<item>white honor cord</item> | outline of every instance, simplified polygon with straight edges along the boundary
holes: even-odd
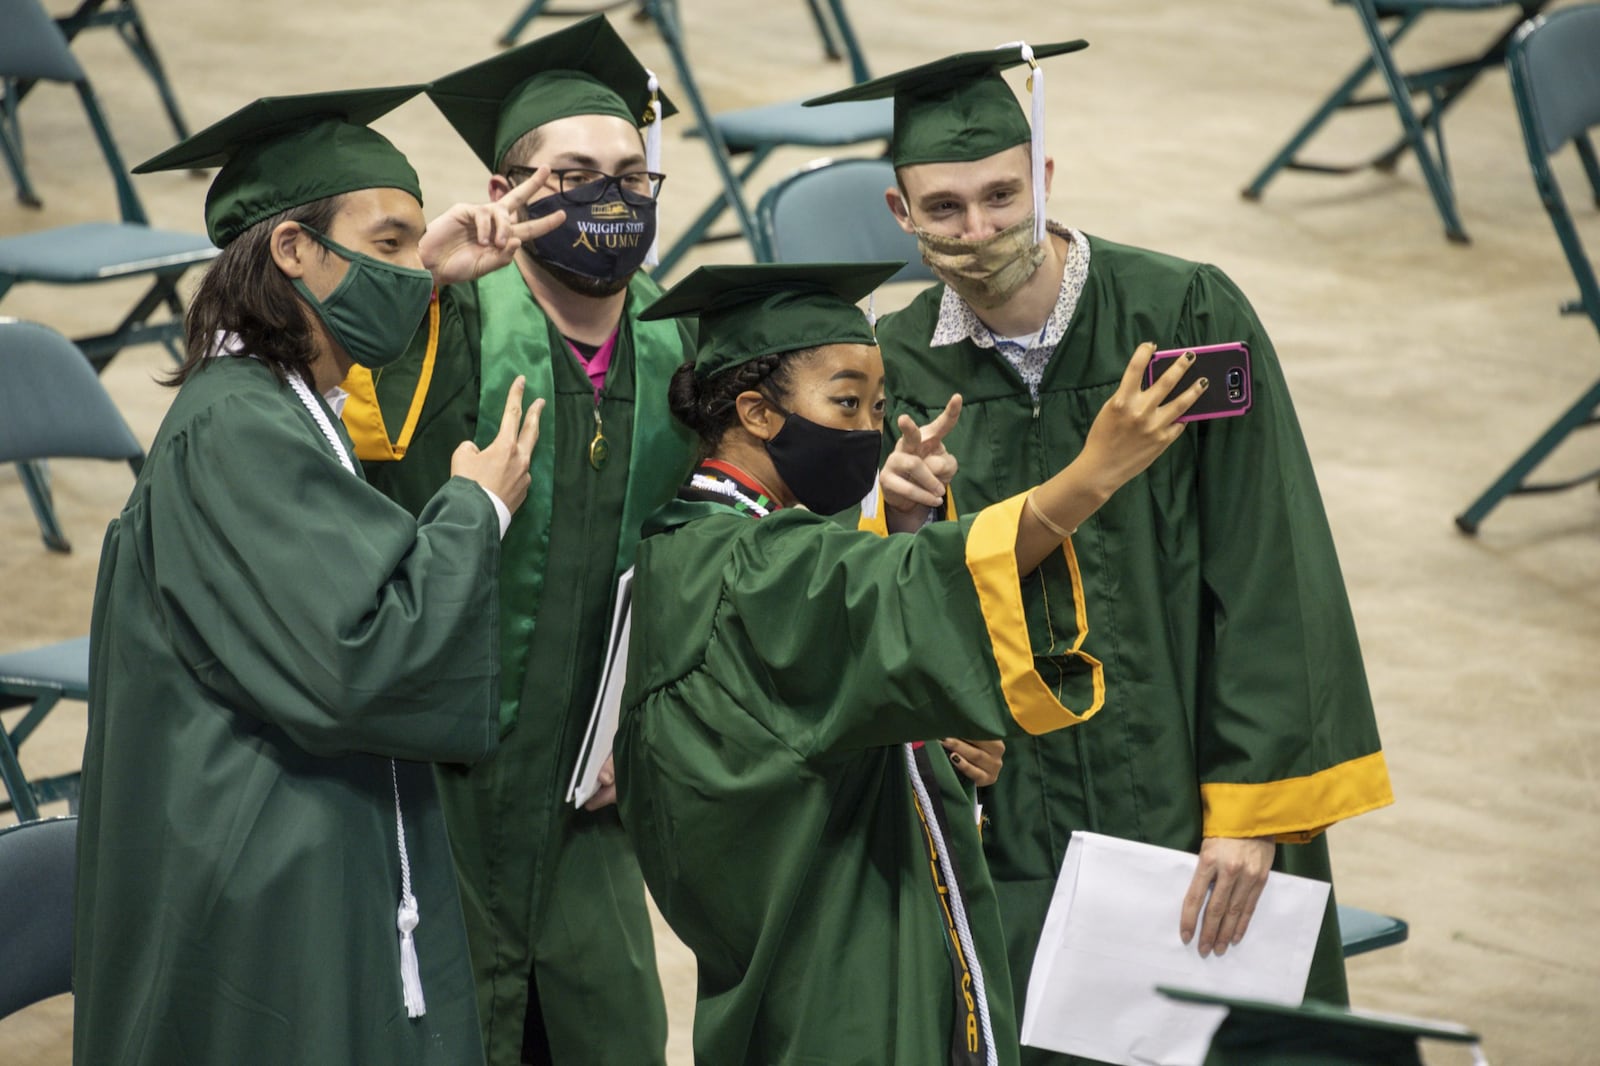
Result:
[[[396,764],[390,759],[392,788],[395,802],[398,848],[401,871],[401,891],[397,919],[399,937],[403,1001],[409,1017],[415,1018],[423,1015],[426,1009],[413,933],[419,923],[419,909],[411,888],[410,870],[400,798]],[[290,372],[288,380],[301,403],[311,415],[344,467],[353,474],[355,470],[351,459],[322,406],[317,403],[310,389],[298,374]]]
[[[735,500],[749,507],[759,518],[768,516],[771,512],[753,500],[746,497],[730,486],[699,474],[691,476],[690,487],[703,491],[709,492]]]
[[[646,128],[645,141],[646,170],[657,173],[661,172],[662,138],[662,107],[659,97],[659,82],[655,73],[647,68],[647,89],[650,97],[649,110],[649,121]],[[659,235],[652,237],[652,243],[644,262],[648,266],[656,266],[659,262]]]
[[[913,746],[907,743],[903,747],[908,776],[925,816],[926,825],[934,840],[944,881],[948,889],[948,900],[961,947],[969,963],[983,1034],[987,1066],[998,1066],[998,1058],[980,961],[973,944],[963,898],[959,888],[942,827],[936,817],[927,789],[917,768]]]

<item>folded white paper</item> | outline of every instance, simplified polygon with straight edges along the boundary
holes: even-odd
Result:
[[[1162,985],[1283,1003],[1300,1003],[1327,902],[1328,884],[1274,872],[1270,874],[1244,939],[1221,956],[1199,957],[1197,935],[1185,946],[1178,933],[1182,902],[1199,862],[1195,854],[1079,831],[1072,836],[1033,964],[1021,1032],[1025,1045],[1132,1066],[1199,1066],[1227,1009],[1176,1003],[1155,992]]]
[[[599,789],[599,774],[606,760],[611,756],[619,719],[622,692],[625,682],[631,624],[631,585],[634,571],[631,567],[618,578],[613,619],[596,698],[566,797],[575,807],[582,807]]]

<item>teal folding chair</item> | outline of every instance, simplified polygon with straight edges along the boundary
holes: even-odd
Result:
[[[1511,85],[1535,184],[1579,289],[1579,298],[1559,307],[1562,314],[1584,314],[1600,334],[1600,287],[1593,264],[1584,247],[1550,163],[1550,157],[1571,142],[1586,174],[1596,207],[1600,207],[1600,169],[1590,131],[1600,125],[1600,4],[1583,4],[1530,21],[1518,30],[1507,60]],[[1600,479],[1600,467],[1578,477],[1542,482],[1530,481],[1533,470],[1575,430],[1600,424],[1600,381],[1596,381],[1455,520],[1459,530],[1473,535],[1486,516],[1505,496],[1559,491]]]
[[[74,345],[55,331],[37,324],[0,318],[0,462],[16,462],[24,489],[38,521],[45,544],[52,551],[67,552],[72,549],[55,516],[50,490],[40,462],[52,458],[94,458],[126,461],[137,477],[144,458],[142,449],[91,368]]]
[[[1346,958],[1404,942],[1408,938],[1409,928],[1405,920],[1341,904],[1336,907],[1343,954]]]
[[[83,0],[71,14],[54,19],[69,43],[84,29],[101,27],[114,29],[152,80],[159,94],[176,136],[180,141],[189,135],[174,92],[134,0]],[[20,140],[20,128],[17,121],[17,108],[37,83],[32,79],[7,80],[0,95],[0,121],[7,125],[16,139]],[[20,158],[12,159],[8,153],[7,160],[17,178],[19,199],[28,206],[41,207],[41,201],[28,183]]]
[[[77,817],[67,817],[36,821],[0,828],[0,1019],[42,1000],[71,991],[76,861]]]
[[[847,262],[904,261],[906,266],[889,281],[935,281],[935,275],[922,261],[915,236],[900,229],[885,203],[884,192],[896,183],[894,165],[887,159],[851,159],[818,161],[776,182],[757,204],[757,220],[761,241],[757,258],[764,262]]]
[[[76,810],[81,771],[27,779],[18,761],[21,746],[63,699],[84,701],[88,699],[89,638],[82,637],[50,645],[0,655],[0,711],[26,707],[16,725],[8,729],[0,721],[0,783],[4,784],[8,799],[0,801],[0,810],[12,809],[20,822],[39,818],[39,806],[64,799]]]
[[[1267,184],[1283,169],[1330,175],[1344,175],[1371,167],[1390,173],[1408,149],[1414,154],[1451,242],[1466,243],[1470,240],[1458,214],[1442,126],[1443,115],[1486,69],[1500,66],[1517,25],[1538,13],[1550,0],[1335,0],[1351,6],[1368,44],[1368,56],[1341,82],[1240,194],[1249,201],[1259,200]],[[1470,12],[1510,7],[1518,9],[1518,16],[1481,54],[1409,74],[1400,70],[1392,49],[1425,15],[1438,12]],[[1399,139],[1379,154],[1358,164],[1338,165],[1303,161],[1298,154],[1307,142],[1340,110],[1392,105],[1403,129]],[[1357,90],[1376,72],[1385,88],[1384,94],[1358,98]],[[1411,100],[1415,94],[1427,95],[1430,107],[1420,118]],[[1427,135],[1431,130],[1435,144],[1430,148]]]
[[[136,193],[91,84],[72,53],[61,30],[36,0],[5,0],[0,5],[0,78],[47,80],[71,84],[75,88],[116,189],[121,221],[82,223],[0,238],[0,299],[18,282],[81,285],[128,278],[147,278],[151,285],[111,332],[76,339],[79,348],[99,370],[125,346],[151,342],[163,343],[175,360],[181,360],[183,305],[176,285],[185,271],[220,254],[205,236],[153,228]],[[27,179],[12,115],[0,119],[0,147],[18,179],[20,191]],[[171,313],[167,320],[151,321],[163,307]]]

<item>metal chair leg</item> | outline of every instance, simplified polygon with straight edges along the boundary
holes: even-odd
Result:
[[[728,208],[729,203],[726,191],[712,200],[702,212],[678,238],[661,258],[654,272],[654,276],[665,277],[692,248],[711,239],[707,234],[711,227]],[[736,176],[740,189],[754,171],[774,150],[774,145],[763,145],[753,151],[750,159]]]
[[[1467,243],[1469,238],[1458,217],[1452,188],[1427,145],[1424,133],[1411,102],[1409,88],[1395,61],[1387,39],[1379,24],[1374,0],[1354,0],[1377,67],[1384,79],[1403,127],[1422,171],[1445,227],[1447,238],[1458,243]]]
[[[118,19],[116,27],[118,33],[155,85],[177,138],[185,139],[190,135],[169,79],[139,14],[132,0],[121,0],[122,17]]]
[[[42,462],[26,461],[15,464],[23,488],[40,528],[41,537],[48,550],[63,554],[72,552],[71,545],[62,531],[55,513],[52,494],[46,470]]]
[[[24,206],[37,209],[43,205],[33,187],[26,170],[21,128],[17,113],[17,106],[20,100],[16,78],[0,79],[0,155],[3,155],[17,187],[17,199]]]
[[[858,84],[868,81],[871,77],[862,49],[844,7],[844,0],[827,0],[836,27],[850,62],[853,81]]]
[[[498,39],[498,43],[505,47],[511,47],[516,43],[521,34],[527,27],[542,11],[546,7],[548,0],[530,0]]]
[[[677,73],[681,88],[688,101],[702,135],[710,150],[723,187],[728,206],[732,209],[738,223],[740,232],[753,250],[758,240],[752,212],[743,197],[739,180],[733,172],[727,147],[699,91],[683,45],[681,30],[676,14],[676,0],[649,0],[649,10],[667,47]],[[657,274],[664,275],[666,270],[664,265],[657,268]]]
[[[1484,519],[1507,495],[1559,491],[1600,477],[1600,469],[1579,477],[1551,483],[1529,485],[1525,478],[1574,430],[1590,425],[1600,424],[1600,381],[1598,381],[1566,411],[1463,512],[1454,519],[1457,526],[1465,534],[1475,534]]]
[[[1592,189],[1595,205],[1600,208],[1600,161],[1597,161],[1596,151],[1589,134],[1586,132],[1579,135],[1574,142],[1575,148],[1584,168]]]

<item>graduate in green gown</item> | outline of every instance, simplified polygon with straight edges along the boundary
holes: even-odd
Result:
[[[943,442],[961,464],[949,483],[901,478],[891,453],[883,477],[887,528],[916,527],[939,505],[962,514],[1008,497],[1079,452],[1099,407],[1115,392],[1128,348],[1147,340],[1166,350],[1235,341],[1249,345],[1255,406],[1246,415],[1201,423],[1088,523],[1076,538],[1088,600],[1106,613],[1080,649],[1106,664],[1106,709],[1086,728],[1025,740],[986,799],[985,849],[1005,916],[1017,1002],[1023,1003],[1035,947],[1071,832],[1084,829],[1196,852],[1201,859],[1173,934],[1220,953],[1243,936],[1270,867],[1330,879],[1324,828],[1393,801],[1352,618],[1316,482],[1273,345],[1244,296],[1218,268],[1107,241],[1046,220],[1043,206],[1053,173],[1037,118],[1032,128],[1000,71],[1085,47],[1076,42],[961,54],[809,102],[894,97],[896,187],[886,191],[889,207],[942,281],[878,327],[887,373],[891,434],[928,422],[958,390],[965,402],[960,423]],[[1041,609],[1030,616],[1028,633],[1041,668],[1050,676],[1072,629],[1066,569],[1053,562],[1040,569]],[[1332,896],[1306,994],[1341,1003],[1347,996]],[[1045,70],[1030,71],[1034,115],[1042,117]],[[1030,1063],[1063,1061],[1029,1051]]]
[[[457,451],[450,477],[416,518],[365,483],[328,400],[353,363],[377,369],[403,352],[436,283],[470,276],[461,267],[535,237],[550,223],[517,222],[500,206],[456,207],[424,234],[420,189],[406,158],[366,124],[419,92],[411,87],[259,100],[145,164],[142,171],[222,165],[206,200],[207,231],[222,250],[191,304],[181,384],[128,502],[105,538],[92,622],[89,726],[84,760],[76,902],[74,1060],[82,1066],[348,1066],[482,1062],[463,918],[431,763],[478,761],[496,745],[496,570],[501,532],[526,495],[539,407],[522,420],[521,387],[513,389],[493,440]],[[421,269],[425,241],[435,254],[433,271]]]
[[[672,382],[672,411],[701,438],[703,459],[675,499],[653,517],[638,551],[627,681],[616,748],[620,810],[656,904],[699,962],[694,1057],[702,1066],[984,1066],[1016,1066],[1019,1050],[998,905],[981,852],[972,795],[932,737],[1015,737],[1061,729],[1095,715],[1106,679],[1092,658],[1079,658],[1067,702],[1038,673],[1025,641],[1023,579],[1048,557],[1077,570],[1068,533],[1182,433],[1175,419],[1201,392],[1196,384],[1165,405],[1181,367],[1144,392],[1138,381],[1153,348],[1139,347],[1078,457],[1036,489],[915,534],[880,538],[823,517],[853,505],[872,488],[881,449],[883,366],[868,321],[854,304],[903,264],[843,265],[703,267],[666,294],[645,316],[699,315],[699,353]],[[1100,605],[1074,585],[1066,593],[1077,641],[1095,630]]]
[[[666,1016],[642,882],[607,789],[580,811],[565,800],[601,673],[618,576],[631,564],[640,526],[675,491],[691,461],[691,441],[666,408],[667,382],[690,350],[691,337],[677,321],[640,322],[637,312],[660,292],[640,268],[652,244],[661,177],[652,144],[671,105],[608,23],[598,16],[441,79],[429,88],[432,99],[487,168],[490,197],[517,198],[541,163],[556,172],[525,208],[529,217],[563,216],[563,224],[475,282],[441,289],[433,318],[404,360],[352,389],[345,415],[372,482],[404,507],[419,512],[444,480],[458,439],[491,436],[510,383],[520,374],[546,403],[543,445],[533,458],[531,497],[507,533],[501,555],[500,748],[494,757],[471,768],[442,768],[439,777],[463,894],[489,1061],[498,1066],[551,1063],[561,1066],[647,1066],[665,1061]]]

